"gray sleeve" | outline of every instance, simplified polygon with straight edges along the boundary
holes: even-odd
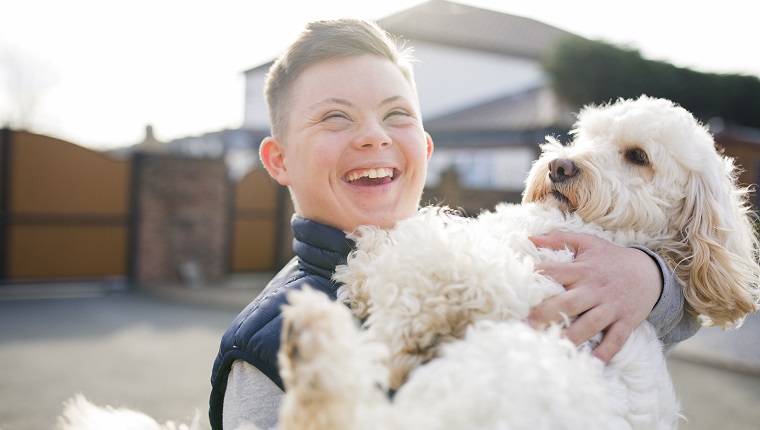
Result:
[[[262,429],[272,429],[276,427],[278,422],[278,411],[283,391],[257,368],[242,360],[237,360],[233,362],[228,378],[227,387],[224,395],[223,414],[223,429],[237,429],[243,425],[252,423]]]
[[[683,287],[676,278],[673,272],[659,255],[644,247],[634,246],[632,247],[641,250],[649,255],[656,261],[660,268],[663,280],[663,289],[660,298],[646,320],[653,325],[659,338],[667,350],[676,344],[689,338],[698,332],[701,327],[701,323],[698,317],[686,311],[684,305]]]

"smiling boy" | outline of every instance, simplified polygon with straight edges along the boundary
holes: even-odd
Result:
[[[335,299],[338,286],[331,279],[337,265],[344,264],[353,244],[345,235],[365,223],[387,228],[417,211],[425,183],[428,161],[433,151],[433,141],[423,128],[411,61],[411,51],[399,51],[395,39],[371,22],[355,20],[313,22],[270,69],[265,90],[273,134],[262,141],[259,151],[263,165],[278,183],[288,187],[295,209],[292,225],[296,257],[279,272],[260,295],[237,317],[223,337],[212,375],[212,391],[209,415],[213,429],[234,428],[247,421],[267,429],[276,423],[278,406],[283,387],[277,365],[281,325],[280,307],[285,301],[285,291],[310,285]]]
[[[433,142],[423,129],[414,83],[394,63],[377,55],[362,54],[326,60],[308,67],[293,84],[290,95],[290,106],[287,127],[262,141],[260,152],[262,161],[272,177],[282,185],[288,186],[298,216],[348,232],[363,224],[373,224],[385,228],[393,227],[396,220],[410,216],[417,210],[425,182],[427,163],[433,149]]]

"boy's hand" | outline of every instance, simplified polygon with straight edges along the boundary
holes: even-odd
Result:
[[[582,343],[601,331],[606,331],[603,340],[592,354],[604,362],[608,362],[621,348],[633,330],[645,320],[659,299],[663,285],[660,268],[650,256],[638,249],[623,247],[591,235],[559,232],[553,232],[543,236],[530,238],[538,248],[568,249],[576,255],[572,263],[546,263],[537,265],[536,270],[562,284],[568,292],[547,299],[532,310],[529,318],[533,325],[544,326],[551,322],[563,321],[563,314],[569,318],[580,316],[565,331],[567,337],[577,345]]]

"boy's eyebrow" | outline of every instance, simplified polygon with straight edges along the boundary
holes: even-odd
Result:
[[[351,102],[345,99],[339,98],[328,98],[315,103],[308,108],[312,110],[316,109],[324,105],[333,103],[351,107],[354,105]]]
[[[353,107],[355,105],[347,99],[337,98],[332,97],[320,101],[313,104],[309,107],[310,111],[316,109],[324,105],[333,103],[338,104],[349,107]],[[394,103],[400,100],[405,100],[405,97],[399,95],[395,95],[387,98],[381,101],[380,106]]]
[[[405,100],[405,98],[404,97],[400,95],[396,95],[385,99],[380,103],[380,107],[381,106],[394,103],[400,100]]]

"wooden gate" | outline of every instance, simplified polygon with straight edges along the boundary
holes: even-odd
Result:
[[[0,136],[0,282],[9,282],[82,278],[127,277],[129,264],[130,174],[130,161],[110,159],[101,154],[70,143],[49,137],[26,132],[3,129]]]
[[[289,225],[292,208],[286,189],[275,183],[262,167],[250,172],[235,185],[235,190],[233,214],[232,255],[231,270],[236,273],[270,271],[278,270],[292,254],[290,243],[292,236]]]
[[[181,164],[185,176],[175,174],[177,169],[158,169],[159,173],[150,177],[149,185],[138,186],[138,176],[145,171],[132,155],[116,159],[62,140],[27,132],[2,129],[0,133],[0,284],[123,278],[131,282],[140,282],[138,262],[145,260],[146,248],[165,242],[168,229],[141,230],[137,227],[158,216],[151,211],[170,211],[157,214],[166,222],[184,222],[185,232],[181,242],[197,248],[202,235],[207,229],[187,227],[189,188],[202,193],[226,194],[229,186],[235,194],[228,204],[209,197],[191,209],[202,214],[202,219],[224,219],[214,234],[222,239],[226,246],[200,246],[205,253],[215,253],[214,260],[227,259],[223,269],[233,273],[277,271],[292,255],[289,222],[293,209],[286,189],[276,184],[262,168],[256,169],[237,183],[230,183],[214,162],[203,163],[195,158]],[[186,257],[187,250],[178,245],[163,249],[162,261],[172,261]],[[166,204],[152,205],[141,204],[156,187],[162,188],[159,198]],[[174,282],[171,276],[167,275],[155,281]],[[168,157],[152,156],[154,161]],[[192,178],[184,183],[182,178]]]

